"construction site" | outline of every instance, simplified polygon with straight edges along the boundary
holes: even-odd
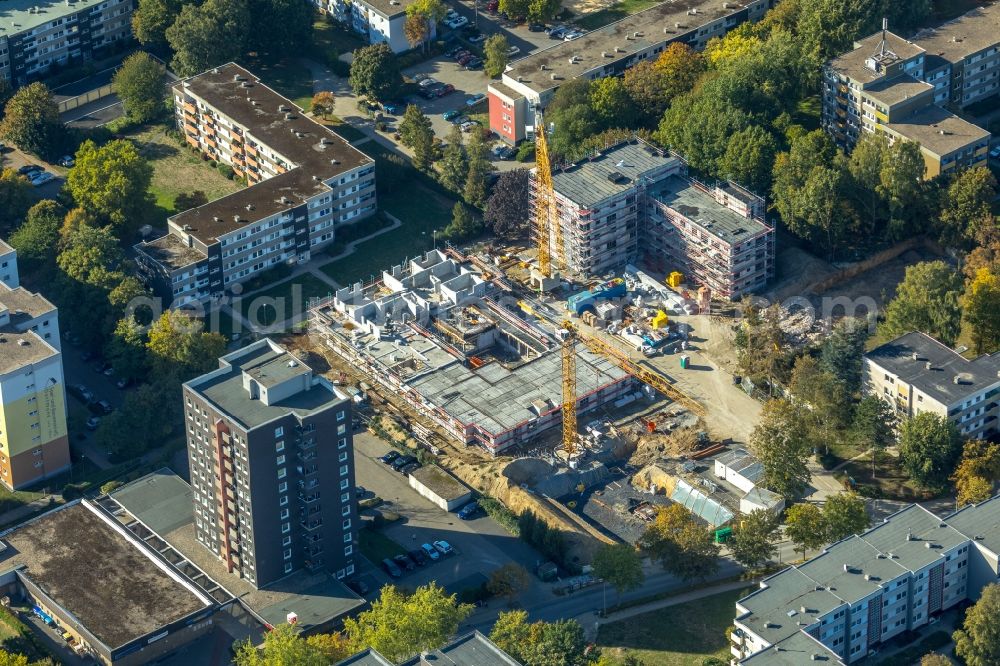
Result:
[[[515,513],[528,509],[565,533],[577,556],[586,560],[596,545],[620,540],[635,542],[660,505],[684,504],[709,527],[721,528],[737,513],[747,492],[710,479],[714,457],[745,441],[760,407],[720,373],[697,363],[699,340],[692,316],[711,311],[710,291],[699,282],[688,284],[680,272],[658,276],[631,265],[601,280],[582,280],[568,269],[559,224],[554,224],[555,192],[546,182],[547,152],[543,132],[536,145],[539,174],[534,199],[536,229],[533,247],[499,253],[464,253],[452,248],[431,251],[384,270],[379,281],[342,288],[310,309],[309,334],[288,342],[291,347],[326,358],[332,378],[353,393],[375,431],[398,446],[424,449],[463,482],[502,501]],[[704,406],[710,399],[722,407],[708,412]]]

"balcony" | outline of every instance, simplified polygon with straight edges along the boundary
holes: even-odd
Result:
[[[322,518],[312,520],[308,521],[300,521],[300,526],[308,532],[312,532],[321,528],[323,524]]]
[[[315,437],[304,437],[296,440],[296,445],[300,452],[305,452],[315,448],[317,444]]]
[[[314,493],[299,493],[298,496],[299,501],[307,505],[317,501],[321,498],[321,493],[318,491]]]

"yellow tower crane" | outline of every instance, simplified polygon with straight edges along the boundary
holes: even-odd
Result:
[[[569,459],[576,451],[578,434],[577,429],[576,392],[576,353],[575,332],[573,328],[567,327],[568,333],[562,344],[562,446]]]
[[[535,212],[536,233],[538,237],[538,261],[540,274],[545,277],[553,277],[553,263],[557,271],[565,263],[562,239],[562,229],[557,216],[556,203],[543,116],[538,112],[535,123],[536,157],[536,189]]]

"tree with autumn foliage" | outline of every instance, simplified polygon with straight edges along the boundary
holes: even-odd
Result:
[[[711,532],[698,522],[694,515],[684,505],[672,503],[668,506],[660,508],[654,520],[647,528],[639,540],[639,547],[653,559],[658,560],[666,571],[684,580],[705,579],[718,569],[719,546],[714,543]]]
[[[958,506],[980,502],[990,498],[996,481],[1000,479],[1000,444],[981,440],[968,440],[963,447],[962,456],[951,478],[955,484]]]
[[[335,97],[333,93],[329,91],[321,91],[314,94],[311,104],[313,114],[328,119],[333,112],[335,105]]]
[[[981,268],[967,285],[965,294],[962,300],[964,320],[968,326],[976,353],[992,353],[1000,348],[1000,274],[988,268]]]

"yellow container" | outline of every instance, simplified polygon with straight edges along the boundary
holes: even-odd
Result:
[[[683,276],[681,272],[673,271],[668,277],[667,282],[670,287],[676,288],[680,286],[683,282]]]

